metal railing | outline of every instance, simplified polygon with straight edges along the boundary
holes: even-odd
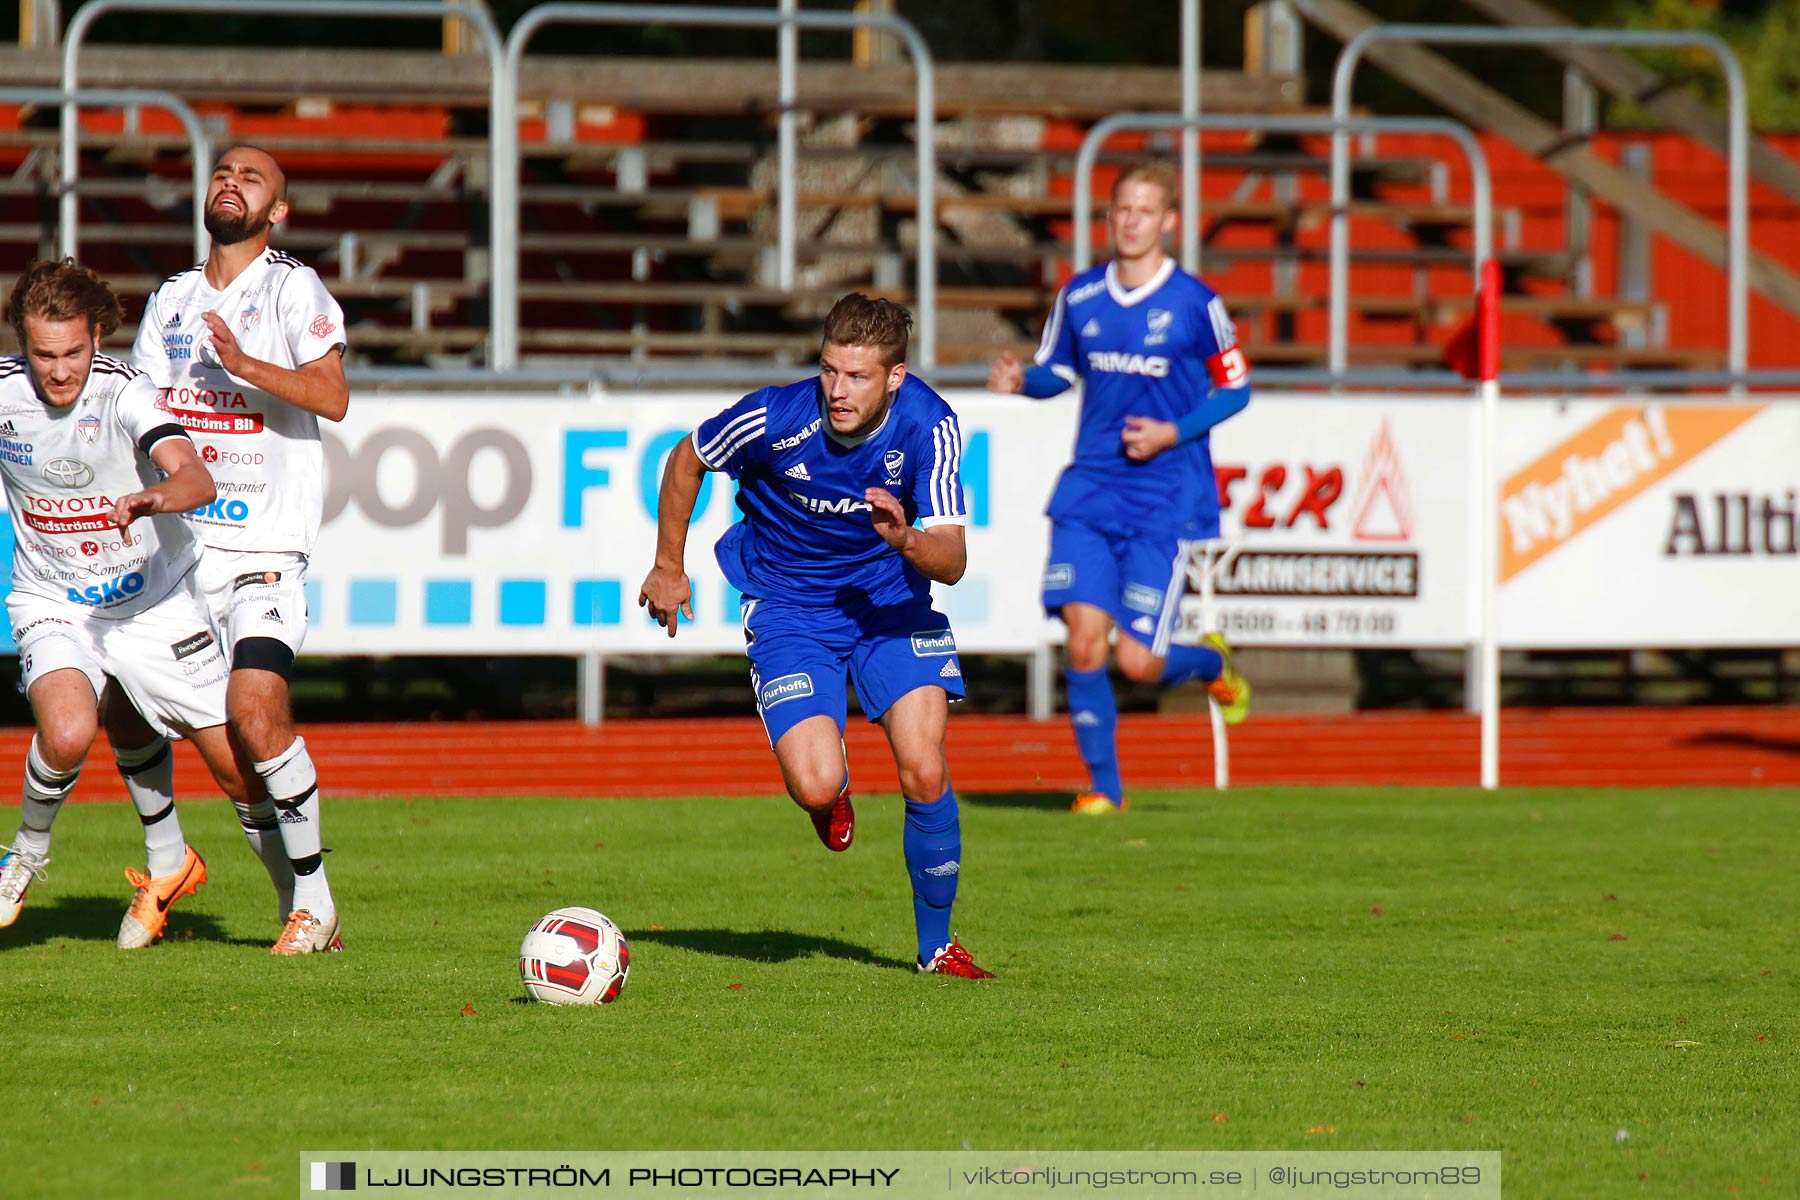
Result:
[[[503,45],[497,28],[485,9],[448,0],[90,0],[75,13],[64,36],[62,78],[64,93],[77,91],[80,53],[92,25],[107,13],[124,10],[210,14],[329,16],[367,18],[461,19],[477,30],[487,49],[490,66],[490,123],[495,130],[516,130],[513,89],[506,87],[502,64]],[[79,249],[79,144],[75,107],[64,105],[61,129],[61,189],[59,214],[62,253],[75,257]],[[490,332],[490,364],[500,370],[517,365],[517,274],[495,270],[491,273],[490,292],[493,311]],[[516,205],[509,211],[500,204],[500,138],[490,142],[494,194],[490,208],[490,242],[516,245],[517,225]],[[204,198],[211,162],[196,163],[199,192],[196,198],[196,221],[203,221]]]
[[[1406,133],[1442,135],[1456,141],[1470,164],[1475,222],[1471,268],[1478,277],[1480,264],[1492,256],[1491,181],[1485,154],[1472,132],[1462,123],[1446,118],[1323,117],[1299,115],[1253,115],[1219,114],[1191,117],[1170,113],[1118,113],[1098,121],[1086,134],[1077,155],[1072,206],[1075,271],[1083,271],[1092,265],[1092,173],[1102,145],[1113,133],[1129,129],[1210,129],[1311,134]],[[1331,264],[1333,296],[1348,266],[1334,257]]]
[[[1740,62],[1727,44],[1713,34],[1681,30],[1657,31],[1617,29],[1499,28],[1426,24],[1391,24],[1364,29],[1341,49],[1334,69],[1331,115],[1339,120],[1348,116],[1355,72],[1370,46],[1383,42],[1454,45],[1539,47],[1566,44],[1649,48],[1694,47],[1708,51],[1719,61],[1726,81],[1729,100],[1727,274],[1728,306],[1728,368],[1739,375],[1748,369],[1748,137],[1747,92]],[[1334,373],[1346,369],[1348,353],[1348,205],[1350,189],[1347,140],[1343,133],[1333,136],[1331,171],[1331,269],[1329,367]]]
[[[0,102],[15,103],[60,104],[66,123],[81,107],[156,108],[172,113],[182,125],[189,142],[194,195],[192,205],[192,230],[196,257],[204,259],[209,241],[204,226],[204,200],[210,174],[211,142],[198,116],[186,102],[167,92],[134,88],[74,90],[36,87],[0,87]],[[73,256],[74,249],[65,239],[60,252]]]
[[[516,99],[519,68],[527,43],[545,24],[560,23],[615,25],[662,24],[715,28],[848,31],[863,28],[888,30],[906,46],[915,67],[918,224],[917,294],[919,311],[915,358],[922,369],[935,364],[937,336],[937,266],[935,118],[935,62],[917,28],[902,18],[886,14],[765,11],[662,5],[624,5],[581,3],[549,3],[531,9],[515,25],[507,38],[502,66],[507,94]],[[494,125],[496,151],[494,268],[496,277],[518,278],[519,160],[516,124]],[[778,220],[783,276],[793,279],[795,249],[795,167],[790,134],[783,138],[778,189]],[[780,55],[782,98],[793,96],[792,57]],[[512,309],[503,316],[496,308],[495,323],[518,327],[517,288],[506,297]],[[499,237],[503,206],[507,239]]]

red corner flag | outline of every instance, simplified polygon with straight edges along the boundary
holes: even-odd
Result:
[[[1500,342],[1500,272],[1497,262],[1491,258],[1483,263],[1474,313],[1451,337],[1444,347],[1443,362],[1466,379],[1492,380],[1498,378]]]

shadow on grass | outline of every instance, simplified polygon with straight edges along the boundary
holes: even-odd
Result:
[[[985,807],[1053,811],[1066,814],[1075,796],[1074,792],[1062,791],[1032,792],[1016,791],[1012,792],[959,792],[957,798],[959,803]]]
[[[0,933],[0,947],[8,948],[41,944],[57,938],[115,942],[129,901],[122,896],[64,895],[40,898],[35,892],[29,899],[14,926]],[[210,914],[189,912],[175,908],[170,914],[164,942],[201,941],[227,945],[268,947],[273,942],[263,939],[247,939],[228,936]]]
[[[836,939],[784,931],[742,931],[717,929],[645,930],[628,932],[630,942],[664,945],[720,956],[759,962],[784,962],[811,956],[824,956],[885,968],[912,970],[915,963],[879,956],[867,948]]]

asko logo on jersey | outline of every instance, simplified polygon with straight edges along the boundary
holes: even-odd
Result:
[[[1163,356],[1154,356],[1117,351],[1091,351],[1088,355],[1088,368],[1091,372],[1142,376],[1160,379],[1168,376],[1170,369],[1170,360]]]
[[[205,506],[184,514],[190,519],[203,522],[241,524],[248,519],[252,510],[246,502],[240,499],[220,498]]]
[[[142,591],[145,585],[145,578],[141,573],[133,572],[115,580],[110,580],[103,584],[82,589],[71,587],[67,589],[67,598],[70,602],[86,606],[106,607],[134,597]]]

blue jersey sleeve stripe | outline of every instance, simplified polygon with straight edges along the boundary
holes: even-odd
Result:
[[[750,423],[766,423],[766,408],[752,410],[740,415],[725,425],[703,448],[703,456],[711,458],[715,455]]]
[[[933,428],[934,460],[931,484],[931,495],[934,512],[929,515],[945,517],[961,516],[961,491],[958,472],[960,465],[960,438],[955,419],[952,415],[946,418]]]
[[[696,436],[696,446],[702,461],[716,469],[729,462],[742,446],[764,432],[766,427],[766,408],[760,408],[741,415],[721,429],[714,437],[702,446]]]
[[[949,514],[955,516],[964,516],[964,501],[963,490],[960,483],[960,467],[962,452],[962,445],[959,426],[955,419],[951,418],[948,423],[947,432],[951,454],[951,460],[947,480],[947,487],[949,494]]]
[[[1054,355],[1065,314],[1065,303],[1066,289],[1059,289],[1050,315],[1046,322],[1034,360],[1039,365],[1045,365]]]
[[[933,452],[933,461],[930,482],[930,502],[933,516],[948,515],[945,500],[944,476],[947,459],[945,443],[945,422],[941,421],[932,428]]]
[[[1237,344],[1235,326],[1228,315],[1222,298],[1215,295],[1207,304],[1207,312],[1215,340],[1214,353],[1221,353]]]
[[[934,458],[932,488],[933,515],[941,516],[950,515],[952,511],[949,507],[947,477],[950,457],[948,417],[933,428]]]
[[[721,461],[727,463],[733,459],[747,446],[766,433],[766,426],[764,422],[758,421],[742,429],[740,434],[734,435],[734,440],[721,452]]]

